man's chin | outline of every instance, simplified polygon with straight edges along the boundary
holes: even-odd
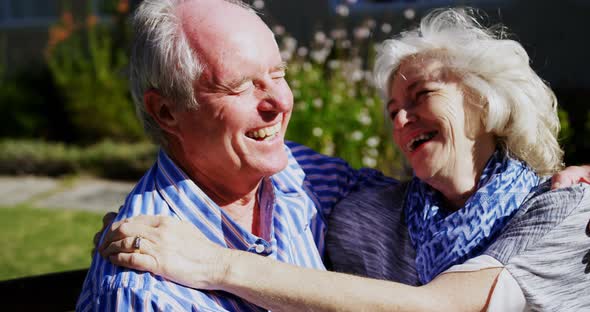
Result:
[[[285,169],[288,163],[288,158],[286,153],[283,150],[280,154],[278,153],[270,157],[263,160],[258,161],[258,164],[256,165],[257,169],[261,172],[263,176],[271,176],[280,172]]]

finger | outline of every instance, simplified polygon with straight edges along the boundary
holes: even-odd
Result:
[[[551,181],[552,181],[551,185],[551,189],[556,189],[562,187],[567,184],[567,181],[568,179],[564,177],[564,173],[563,172],[559,172],[555,174],[552,177]]]
[[[570,174],[569,174],[565,171],[557,173],[556,174],[552,176],[552,180],[551,189],[554,189],[568,187],[575,183],[572,178]]]
[[[99,232],[95,233],[94,237],[93,238],[93,242],[94,248],[96,248],[100,241],[100,238],[102,234],[102,230]]]
[[[132,253],[137,252],[150,255],[155,256],[154,252],[154,244],[144,237],[140,238],[139,249],[135,245],[137,237],[128,237],[121,240],[110,243],[107,247],[100,251],[101,255],[105,258],[117,253]]]
[[[110,243],[124,239],[129,237],[133,238],[139,236],[155,241],[159,240],[159,236],[154,228],[143,224],[133,223],[128,223],[121,223],[118,227],[110,229],[105,236],[103,242],[99,248],[101,250],[107,247]]]
[[[117,253],[119,254],[114,254],[108,257],[110,262],[116,265],[125,267],[141,271],[149,271],[157,274],[157,263],[154,257],[150,255],[137,253]]]
[[[103,226],[101,232],[110,224],[112,223],[115,218],[116,218],[117,214],[116,212],[109,212],[104,215],[102,220]]]

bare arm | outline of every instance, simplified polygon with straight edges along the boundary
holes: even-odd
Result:
[[[497,268],[471,272],[449,273],[440,276],[428,285],[417,287],[386,281],[365,278],[345,274],[308,269],[278,262],[255,255],[241,252],[236,252],[230,256],[225,276],[220,282],[219,287],[266,308],[278,311],[435,311],[480,311],[485,309],[488,299],[492,292],[495,281],[502,268]]]
[[[141,216],[114,224],[106,239],[106,243],[98,250],[115,264],[140,270],[149,271],[190,287],[202,289],[216,289],[228,291],[266,308],[279,311],[431,311],[435,310],[466,311],[481,311],[485,307],[501,268],[496,268],[472,272],[443,274],[428,285],[417,287],[337,273],[302,268],[279,262],[254,254],[220,247],[210,242],[192,224],[167,217]],[[137,235],[142,235],[140,252],[134,252],[134,242]]]

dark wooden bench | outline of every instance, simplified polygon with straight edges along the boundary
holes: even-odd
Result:
[[[76,302],[81,290],[83,282],[87,273],[87,269],[82,269],[70,271],[53,273],[35,276],[31,276],[8,280],[0,281],[0,310],[7,311],[74,311]]]

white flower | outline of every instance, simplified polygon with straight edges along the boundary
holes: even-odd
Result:
[[[338,29],[334,29],[330,32],[330,36],[334,39],[342,39],[346,37],[347,35],[347,34],[346,30],[341,28],[336,28]]]
[[[365,39],[369,37],[371,33],[369,28],[367,27],[359,27],[354,30],[354,37],[358,39]]]
[[[363,136],[363,133],[361,131],[357,130],[355,130],[351,135],[351,139],[355,141],[359,141],[362,140]]]
[[[305,71],[309,71],[313,68],[312,67],[311,63],[307,62],[304,62],[302,68],[303,66],[303,70]]]
[[[374,148],[370,148],[366,150],[367,155],[372,156],[370,157],[374,157],[376,158],[379,154],[378,150]]]
[[[317,98],[312,101],[312,105],[317,108],[319,108],[323,107],[323,100],[321,98]]]
[[[257,9],[258,10],[259,10],[263,9],[265,5],[263,0],[255,0],[252,5],[253,5],[253,7]]]
[[[285,49],[292,52],[295,51],[295,50],[297,46],[297,41],[295,38],[291,37],[286,37],[284,38],[283,38],[282,42]]]
[[[379,137],[373,136],[371,137],[369,137],[366,142],[369,147],[374,148],[378,146],[380,142],[380,141]]]
[[[368,156],[364,156],[366,157],[363,157],[362,162],[364,166],[371,167],[371,168],[375,167],[377,163],[376,159],[373,158]]]
[[[322,153],[329,156],[333,156],[334,154],[335,147],[333,143],[334,142],[328,141],[330,142],[325,143],[323,147],[322,148],[321,153]]]
[[[328,62],[328,67],[333,70],[340,68],[340,61],[336,60],[331,60],[329,61]]]
[[[349,13],[349,8],[345,5],[341,5],[343,4],[336,6],[335,10],[337,14],[343,17],[344,17],[348,16],[350,12]]]
[[[315,127],[314,129],[313,127],[312,134],[317,137],[321,137],[323,133],[323,130],[321,128],[317,127]]]
[[[297,49],[297,53],[300,57],[304,57],[307,56],[308,52],[308,49],[305,47],[300,47]]]
[[[405,10],[403,14],[406,19],[410,20],[414,19],[415,15],[415,10],[409,8]]]
[[[275,25],[273,28],[273,33],[276,35],[280,36],[284,34],[285,32],[285,28],[283,26],[279,25]]]
[[[328,51],[324,49],[320,50],[313,50],[310,54],[311,59],[315,61],[316,63],[320,63],[320,64],[324,63],[328,55]]]
[[[364,72],[361,70],[354,70],[350,78],[351,78],[352,81],[357,82],[363,79],[364,77]]]
[[[381,31],[384,33],[390,33],[392,29],[392,27],[389,23],[385,23],[381,25]]]
[[[366,126],[371,124],[372,120],[370,116],[366,113],[362,113],[358,116],[358,120],[361,124]]]
[[[287,62],[287,61],[291,60],[292,56],[292,52],[288,50],[284,50],[280,52],[281,58],[283,61]]]
[[[321,31],[319,31],[314,34],[314,39],[316,42],[321,44],[325,42],[327,37],[325,33]]]

